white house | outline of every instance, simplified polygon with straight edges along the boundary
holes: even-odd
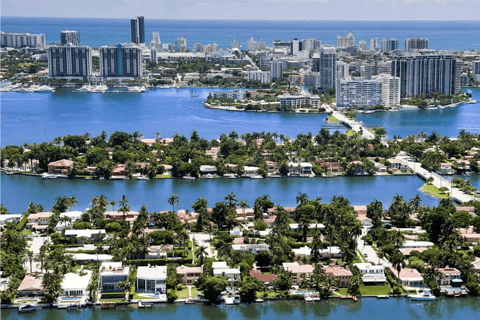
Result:
[[[1,215],[0,216],[0,226],[2,226],[10,222],[17,223],[21,220],[22,216],[22,214],[3,214]]]
[[[80,264],[87,264],[94,261],[107,262],[111,262],[113,257],[111,256],[113,255],[103,254],[95,254],[77,253],[73,253],[69,255],[71,256],[73,260]]]
[[[236,280],[240,280],[240,267],[236,268],[231,268],[227,266],[226,262],[213,262],[212,265],[214,276],[225,276],[226,279],[230,281]]]
[[[439,271],[441,275],[437,280],[438,284],[441,285],[453,285],[451,284],[457,282],[461,283],[462,282],[461,277],[461,273],[458,269],[449,267],[445,267],[447,268],[439,268],[438,271]]]
[[[257,174],[259,168],[258,167],[248,166],[243,166],[245,175],[253,175]]]
[[[121,292],[124,290],[118,287],[118,282],[127,280],[129,274],[130,268],[122,266],[122,262],[105,262],[101,264],[99,276],[100,276],[100,282],[101,292]]]
[[[70,222],[66,221],[62,222],[58,222],[55,228],[55,231],[61,231],[72,226],[74,222],[81,218],[83,212],[79,211],[73,211],[69,212],[66,212],[60,213],[60,218],[65,217],[67,217],[71,219],[71,221]]]
[[[89,285],[92,274],[91,270],[83,270],[86,274],[82,276],[74,273],[68,273],[64,275],[63,281],[61,286],[64,292],[65,296],[85,296],[87,292],[88,285]]]
[[[385,267],[382,265],[373,265],[370,263],[356,263],[355,265],[359,270],[362,275],[362,281],[366,284],[383,284],[386,282],[385,271],[384,273]]]
[[[233,244],[231,248],[232,248],[233,251],[250,252],[256,254],[262,251],[269,251],[270,247],[266,244]]]
[[[291,223],[293,224],[289,224],[290,229],[292,232],[296,232],[300,231],[300,228],[298,223]],[[323,229],[326,227],[322,224],[318,223],[316,224],[310,224],[308,228],[311,229]]]
[[[434,243],[427,241],[406,241],[401,245],[400,249],[406,248],[429,248],[434,246]]]
[[[291,161],[288,165],[289,173],[288,171],[288,176],[314,176],[313,170],[313,166],[311,163],[307,162],[302,162],[296,163]]]
[[[441,173],[450,174],[454,173],[453,172],[452,168],[452,164],[450,163],[440,163],[440,169]]]
[[[85,229],[81,230],[65,230],[65,237],[71,239],[77,239],[84,238],[95,241],[99,240],[101,234],[105,234],[107,232],[103,229],[94,230],[90,229]]]
[[[151,292],[155,293],[158,292],[161,294],[165,294],[166,292],[167,266],[140,266],[137,270],[137,284],[136,288],[137,292]]]
[[[341,258],[341,255],[340,248],[336,246],[330,246],[332,247],[328,247],[325,249],[321,249],[319,250],[319,254],[321,258]],[[292,250],[297,258],[300,257],[305,257],[310,258],[311,256],[311,248],[307,246],[306,246],[296,249],[292,249]]]

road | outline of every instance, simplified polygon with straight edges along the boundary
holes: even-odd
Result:
[[[28,241],[28,246],[29,244],[28,250],[34,253],[34,257],[38,255],[40,251],[40,249],[45,242],[50,242],[50,238],[47,236],[45,236],[40,237],[33,237],[31,241]],[[40,268],[37,267],[38,262],[34,261],[33,263],[32,261],[32,272],[41,272]],[[24,268],[29,272],[30,272],[30,264],[28,260],[26,260],[24,264]]]
[[[327,105],[325,105],[321,106],[325,108],[327,113],[331,113],[333,117],[337,118],[340,122],[343,125],[350,128],[355,132],[357,133],[362,132],[362,138],[365,139],[374,139],[375,135],[369,131],[360,123],[353,119],[348,118],[342,113],[333,109],[333,108]]]
[[[423,179],[427,180],[431,177],[434,179],[432,183],[434,185],[438,188],[447,187],[449,190],[451,198],[461,203],[471,201],[475,198],[463,192],[457,188],[452,185],[451,181],[448,180],[436,173],[428,170],[422,167],[420,162],[416,162],[412,159],[410,155],[404,154],[400,154],[395,158],[407,161],[408,167],[416,174]]]
[[[384,267],[388,268],[389,267],[391,263],[387,260],[384,258],[380,258],[377,254],[373,247],[367,244],[362,240],[364,239],[357,238],[357,248],[360,252],[364,260],[373,264],[377,264],[381,263]],[[362,236],[367,234],[368,230],[366,228],[362,228]],[[367,257],[365,257],[365,254],[367,254]]]

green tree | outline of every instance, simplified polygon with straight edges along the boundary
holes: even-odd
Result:
[[[174,207],[176,206],[174,205],[179,203],[179,201],[178,197],[176,193],[174,193],[174,195],[173,193],[169,199],[168,197],[168,202],[171,206],[172,204],[172,211],[175,212],[175,211]]]
[[[220,294],[220,293],[226,289],[228,285],[228,281],[223,277],[209,277],[205,282],[199,289],[203,291],[204,295],[205,298],[211,303],[217,301]]]
[[[262,289],[262,284],[260,280],[254,277],[246,276],[244,280],[240,282],[240,292],[241,300],[248,303],[255,301],[256,297],[256,293]]]

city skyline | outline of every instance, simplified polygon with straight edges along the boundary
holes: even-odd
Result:
[[[135,0],[125,0],[119,5],[117,1],[107,0],[100,2],[96,0],[87,0],[80,2],[72,1],[48,0],[40,2],[34,2],[27,0],[2,0],[2,16],[26,17],[128,18],[134,15],[146,15],[146,19],[203,20],[219,19],[226,20],[346,20],[350,21],[363,20],[477,20],[475,7],[480,8],[480,0],[393,0],[389,1],[377,0],[352,1],[348,0],[253,0],[233,1],[205,0],[201,1],[183,0],[172,2],[167,1]]]

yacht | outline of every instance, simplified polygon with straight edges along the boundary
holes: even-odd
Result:
[[[46,85],[42,85],[44,86],[40,86],[36,88],[35,92],[46,93],[50,93],[55,91],[55,89]]]
[[[436,299],[436,297],[431,293],[430,289],[424,289],[423,293],[421,293],[421,294],[417,292],[416,294],[410,295],[408,296],[410,300],[417,301],[432,301]]]
[[[41,176],[41,178],[45,180],[48,179],[57,179],[58,177],[57,175],[53,174],[43,173]]]
[[[139,176],[135,178],[137,179],[135,180],[149,180],[149,178],[145,176]]]
[[[187,176],[183,176],[183,179],[193,180],[196,179],[196,178],[189,175],[185,175]]]
[[[95,87],[92,90],[92,92],[98,92],[103,93],[108,90],[108,86],[104,85],[99,85]]]
[[[135,87],[130,87],[128,88],[128,92],[143,92],[147,89],[143,86],[139,87],[140,86],[133,86]]]
[[[226,297],[224,298],[225,302],[225,305],[234,305],[235,301],[235,298],[233,297]]]
[[[21,306],[20,306],[18,310],[19,313],[29,313],[34,312],[40,309],[40,308],[34,305],[29,304],[25,304]]]
[[[91,92],[93,88],[91,85],[85,85],[80,88],[73,91],[75,92]]]

